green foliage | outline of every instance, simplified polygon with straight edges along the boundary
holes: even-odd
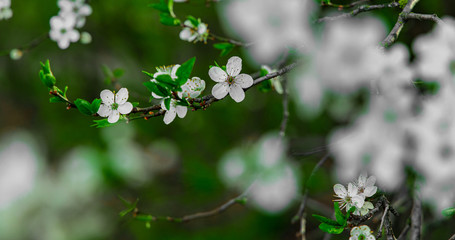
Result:
[[[199,25],[200,21],[200,19],[196,19],[195,17],[191,16],[187,16],[187,18],[191,23],[193,26],[197,27]]]
[[[180,20],[171,16],[170,14],[162,12],[161,14],[160,12],[160,21],[163,25],[172,26],[177,26],[181,24]]]
[[[171,92],[163,86],[158,83],[149,81],[143,83],[148,89],[150,91],[161,97],[167,97],[171,95]]]
[[[155,3],[149,4],[149,7],[151,7],[160,11],[161,12],[170,14],[170,11],[168,5],[165,0],[160,0],[160,2],[159,3]]]
[[[181,86],[186,83],[191,74],[196,58],[194,57],[188,60],[180,66],[176,72],[177,80],[178,84]]]
[[[125,120],[123,116],[121,114],[119,121],[118,121],[115,123],[109,123],[107,118],[102,119],[98,120],[93,120],[94,124],[91,125],[91,127],[101,128],[110,127],[118,124],[123,120]]]
[[[50,63],[48,59],[45,63],[40,62],[42,68],[39,73],[39,76],[43,84],[49,88],[52,89],[56,83],[56,80],[52,73],[50,67]]]
[[[176,81],[174,81],[170,75],[166,74],[163,74],[156,77],[155,80],[160,83],[167,86],[167,88],[172,89],[178,86],[179,86]]]
[[[167,110],[171,110],[170,109],[171,98],[166,98],[165,100],[164,98],[164,103]]]
[[[117,69],[111,70],[107,65],[103,65],[102,68],[103,73],[105,76],[105,82],[107,85],[111,84],[113,79],[119,78],[124,75],[124,70],[120,68],[115,68]]]
[[[135,209],[139,200],[137,198],[135,202],[130,202],[119,196],[118,197],[122,202],[125,205],[126,209],[121,211],[119,214],[122,218],[123,217],[127,214]]]
[[[440,88],[440,84],[437,82],[430,82],[421,80],[417,80],[413,82],[415,86],[419,91],[420,93],[424,94],[428,94],[433,95],[437,94]]]
[[[272,90],[272,81],[270,78],[269,80],[263,81],[258,87],[259,91],[266,93]],[[262,67],[260,71],[260,75],[261,77],[265,76],[269,73],[268,70]]]
[[[94,99],[91,104],[87,101],[83,99],[77,98],[74,103],[80,112],[86,115],[92,115],[96,114],[99,108],[101,103],[101,99]]]
[[[455,208],[448,208],[443,210],[442,209],[442,214],[447,217],[451,217],[455,216]]]
[[[346,215],[342,213],[338,202],[334,202],[334,208],[336,221],[326,217],[314,214],[312,216],[319,220],[321,223],[318,227],[323,231],[332,234],[341,234],[346,226],[347,226],[347,221],[351,213],[355,211],[355,207],[351,207],[347,212]]]
[[[404,8],[408,2],[408,0],[399,0],[399,4],[401,8]]]
[[[223,42],[225,43],[219,43],[213,44],[213,47],[217,49],[221,50],[220,56],[222,57],[226,56],[234,49],[235,45],[232,44],[227,42]]]

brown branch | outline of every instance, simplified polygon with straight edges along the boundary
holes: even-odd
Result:
[[[30,51],[38,46],[42,43],[47,39],[49,38],[49,34],[47,33],[45,33],[30,42],[26,44],[16,48],[17,49],[21,51],[23,52],[21,53],[26,53]],[[13,48],[14,49],[4,50],[0,52],[0,56],[5,56],[10,54],[11,50],[15,49]]]
[[[444,22],[435,14],[423,14],[410,12],[410,13],[406,15],[407,20],[408,19],[425,20],[429,21],[433,21],[438,24]]]
[[[451,236],[448,240],[455,240],[455,234]]]
[[[388,47],[394,43],[397,39],[407,20],[407,17],[419,0],[408,0],[408,2],[405,6],[403,10],[399,15],[398,19],[392,30],[382,42],[381,45],[385,47]]]
[[[329,17],[325,17],[321,18],[316,21],[318,23],[329,21],[340,20],[338,19],[353,17],[361,13],[376,10],[378,9],[391,8],[399,7],[399,3],[395,2],[391,2],[393,3],[384,4],[372,5],[363,5],[355,9],[350,12],[341,14],[336,16]]]
[[[422,209],[421,200],[419,194],[415,188],[414,190],[413,205],[411,213],[411,240],[420,240],[421,238],[422,213]]]

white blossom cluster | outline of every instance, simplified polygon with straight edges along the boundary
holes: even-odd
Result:
[[[0,0],[0,20],[6,20],[12,17],[13,13],[11,7],[11,0]]]
[[[374,207],[372,203],[366,200],[366,198],[371,197],[376,193],[377,189],[375,185],[376,179],[373,175],[367,178],[367,174],[361,174],[358,178],[357,182],[353,183],[348,183],[348,188],[340,184],[336,184],[333,188],[336,195],[339,199],[335,200],[341,203],[340,206],[341,209],[346,208],[346,212],[352,207],[356,207],[356,209],[352,214],[362,216],[369,212]]]
[[[362,226],[357,226],[352,228],[350,233],[350,237],[349,240],[376,240],[376,239],[372,233],[371,229],[366,225],[360,225]]]
[[[200,41],[207,42],[208,32],[207,24],[204,23],[199,20],[197,25],[193,24],[190,20],[186,20],[184,23],[184,27],[182,31],[180,32],[179,36],[181,40],[191,42],[196,42]]]
[[[166,110],[163,120],[165,124],[170,124],[174,120],[176,116],[183,118],[186,116],[188,108],[186,106],[178,105],[176,100],[173,98],[170,99],[170,105],[168,110],[165,104],[165,99],[171,97],[162,98],[164,97],[159,96],[152,92],[152,96],[156,99],[161,99],[161,108]],[[181,86],[182,90],[177,92],[178,97],[182,99],[197,98],[205,89],[205,81],[196,76],[192,78],[187,80],[185,84]],[[169,75],[173,80],[177,79],[176,73],[180,65],[177,64],[172,66],[157,68],[157,72],[154,74],[154,78],[149,81],[156,82],[155,78],[161,75]]]
[[[83,0],[59,0],[58,3],[60,10],[58,15],[51,18],[50,23],[51,29],[49,33],[49,37],[53,40],[57,42],[58,46],[62,49],[68,48],[71,42],[77,42],[81,37],[81,35],[77,29],[83,27],[85,23],[85,18],[92,13],[92,8]],[[87,39],[87,36],[86,37],[83,39]],[[87,35],[87,33],[82,34]]]

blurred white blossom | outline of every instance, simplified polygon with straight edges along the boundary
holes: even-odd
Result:
[[[203,23],[198,20],[198,24],[194,25],[190,20],[185,20],[183,30],[181,31],[179,35],[180,39],[185,41],[192,42],[196,42],[200,41],[207,42],[208,32],[207,24]]]
[[[84,3],[87,1],[83,0],[59,0],[57,5],[61,8],[60,9],[59,15],[63,17],[63,18],[70,17],[75,17],[76,19],[76,27],[79,28],[83,27],[85,23],[85,18],[91,14],[92,13],[92,9],[89,4]]]
[[[11,18],[13,14],[12,10],[11,9],[11,0],[0,0],[0,20],[7,19]]]
[[[302,0],[283,0],[279,1],[273,0],[233,0],[229,1],[223,1],[222,13],[225,13],[229,24],[242,38],[245,41],[252,44],[248,50],[259,63],[271,63],[278,57],[288,50],[289,47],[298,49],[310,44],[311,40],[311,30],[309,26],[309,14],[312,7],[312,1]]]
[[[49,37],[53,40],[57,42],[58,46],[62,49],[68,48],[71,42],[77,42],[80,36],[79,32],[75,29],[76,19],[75,15],[69,15],[65,17],[57,16],[52,17],[50,21],[51,29],[49,33]]]

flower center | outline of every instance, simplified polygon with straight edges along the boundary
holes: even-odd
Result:
[[[365,235],[361,234],[360,236],[359,234],[358,240],[365,240],[366,239]]]
[[[65,34],[67,31],[67,29],[63,28],[60,30],[61,34]]]
[[[227,80],[229,84],[230,85],[234,83],[234,77],[230,76],[229,75]]]
[[[119,106],[117,103],[113,103],[111,106],[112,110],[117,110]]]

